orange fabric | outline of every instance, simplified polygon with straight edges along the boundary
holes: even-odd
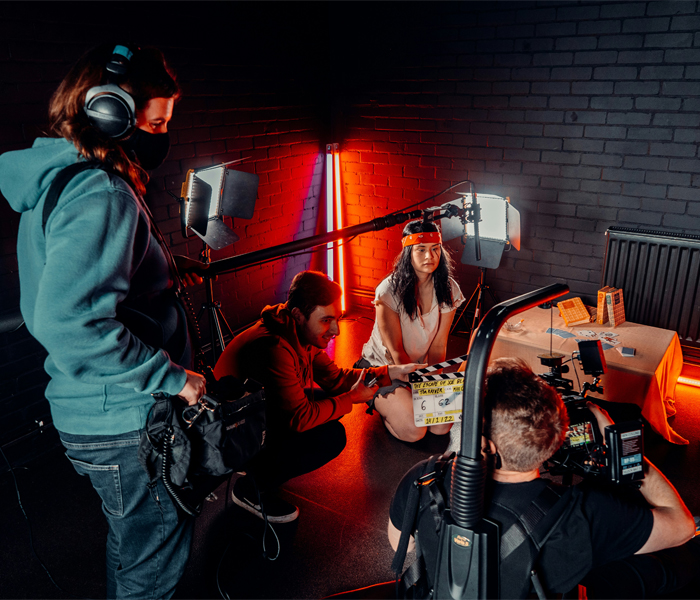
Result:
[[[442,241],[440,232],[422,232],[413,234],[402,237],[402,246],[405,247],[422,243],[434,243],[441,244]]]
[[[687,440],[674,431],[667,419],[674,414],[675,385],[682,369],[682,353],[678,336],[676,332],[629,322],[613,328],[608,324],[588,323],[567,327],[557,312],[550,316],[550,311],[536,307],[519,314],[517,318],[523,318],[523,331],[511,332],[501,328],[492,350],[491,359],[506,356],[523,358],[536,373],[547,372],[547,367],[542,366],[538,355],[551,349],[563,353],[567,361],[578,347],[574,337],[565,339],[545,333],[550,326],[550,317],[552,328],[567,330],[579,338],[578,330],[590,330],[596,333],[610,331],[618,334],[619,346],[635,348],[636,354],[632,357],[623,357],[613,348],[604,351],[608,371],[601,379],[605,389],[603,399],[609,401],[635,403],[641,407],[643,416],[659,434],[674,444],[688,444]],[[573,371],[575,367],[581,382],[592,381],[592,377],[583,374],[577,360],[575,365],[568,363],[572,369],[565,377],[574,381],[574,385],[578,387],[577,378]]]

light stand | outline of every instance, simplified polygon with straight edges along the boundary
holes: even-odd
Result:
[[[498,300],[495,294],[491,289],[489,285],[484,283],[484,279],[486,268],[479,266],[479,281],[475,289],[467,302],[463,306],[452,327],[451,333],[455,331],[459,323],[474,299],[476,298],[473,317],[471,326],[469,330],[469,334],[474,331],[480,321],[480,317],[483,309],[483,292],[486,291],[489,295],[492,301],[493,305],[497,304]]]
[[[249,219],[253,216],[259,180],[258,175],[231,170],[226,167],[241,160],[188,171],[186,179],[181,188],[181,197],[177,198],[180,204],[182,235],[187,239],[191,230],[204,241],[200,256],[201,262],[208,267],[211,263],[211,248],[219,250],[239,240],[238,236],[224,223],[224,216]],[[216,273],[204,268],[201,273],[204,279],[206,300],[199,313],[198,320],[206,313],[209,320],[213,361],[214,365],[225,348],[224,328],[232,338],[233,333],[222,312],[220,303],[214,301],[213,284]]]
[[[229,337],[233,338],[233,332],[221,310],[221,303],[213,300],[213,281],[215,277],[208,275],[206,269],[203,273],[206,300],[203,304],[197,317],[198,322],[206,312],[208,316],[211,340],[211,348],[213,359],[213,364],[215,364],[226,346],[222,324],[224,325],[228,333]],[[200,257],[202,263],[206,265],[211,264],[211,250],[208,245],[204,242]],[[219,344],[217,350],[216,340]]]

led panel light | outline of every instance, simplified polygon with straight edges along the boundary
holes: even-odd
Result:
[[[457,238],[462,238],[465,243],[461,262],[483,268],[498,268],[503,252],[507,244],[513,246],[516,250],[520,250],[520,214],[510,203],[506,198],[489,194],[476,194],[476,202],[480,210],[480,220],[478,224],[478,230],[481,254],[481,259],[477,258],[475,241],[475,227],[473,222],[462,223],[460,219],[454,217],[444,220],[442,224],[442,237],[445,242]],[[448,203],[460,208],[469,208],[472,200],[471,194],[462,194],[458,199]]]
[[[183,232],[186,238],[188,227],[212,248],[218,250],[238,241],[239,237],[223,222],[223,216],[248,219],[253,217],[259,179],[258,175],[227,169],[225,164],[195,170],[189,170],[181,194],[184,204],[181,212]]]

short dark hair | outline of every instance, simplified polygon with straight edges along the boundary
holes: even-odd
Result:
[[[289,310],[297,307],[307,320],[317,306],[329,306],[338,300],[342,294],[342,289],[337,283],[330,280],[326,274],[316,271],[302,271],[295,276],[289,289],[287,306]]]
[[[506,469],[521,472],[526,472],[538,467],[558,450],[565,438],[569,423],[569,418],[565,405],[556,390],[538,377],[522,359],[508,358],[498,358],[489,366],[485,382],[484,435],[493,441]]]

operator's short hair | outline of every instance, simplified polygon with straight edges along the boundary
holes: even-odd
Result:
[[[558,450],[565,438],[569,423],[567,410],[558,392],[536,375],[522,359],[500,358],[492,362],[487,372],[485,383],[484,435],[494,441],[505,469],[521,472],[526,472],[538,467]]]
[[[287,306],[290,311],[296,307],[301,311],[304,317],[308,319],[317,306],[329,306],[338,300],[342,294],[342,289],[337,283],[330,280],[327,275],[321,272],[308,270],[298,273],[294,278],[289,289]]]

